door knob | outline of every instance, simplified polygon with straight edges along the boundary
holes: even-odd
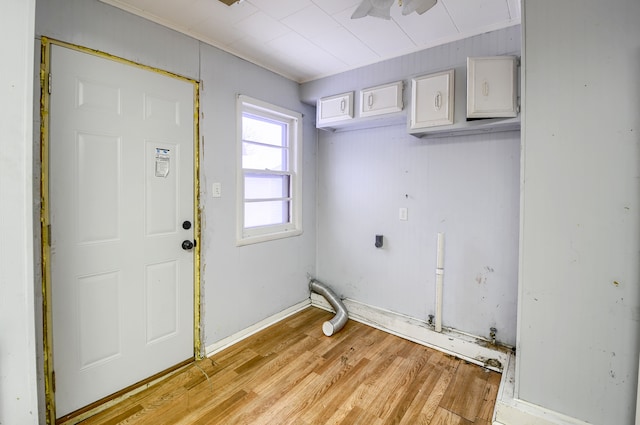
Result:
[[[184,240],[182,243],[182,249],[186,250],[190,250],[194,247],[195,243],[189,240]]]

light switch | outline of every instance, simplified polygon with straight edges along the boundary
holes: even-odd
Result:
[[[403,221],[407,221],[408,219],[408,209],[406,208],[400,208],[399,211],[399,220]]]
[[[221,196],[221,183],[217,182],[212,184],[212,196],[215,198],[220,198]]]

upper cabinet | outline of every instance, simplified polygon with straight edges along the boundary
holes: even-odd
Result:
[[[354,92],[340,94],[319,99],[317,103],[317,127],[322,127],[328,124],[339,122],[352,119],[354,115],[353,113],[354,109],[353,104],[354,96]]]
[[[454,69],[448,71],[412,78],[411,83],[411,110],[409,124],[409,130],[412,131],[437,126],[453,124],[454,120]]]
[[[405,124],[409,133],[416,137],[438,137],[518,130],[520,126],[518,99],[518,56],[496,56],[492,57],[469,57],[466,63],[441,72],[430,73],[410,78],[411,91],[408,97],[411,106],[405,110],[403,103],[403,90],[405,82],[401,81],[362,89],[354,99],[354,91],[321,98],[317,102],[317,128],[334,131],[359,129]]]
[[[342,129],[350,130],[398,124],[405,121],[403,110],[403,81],[394,82],[361,90],[358,100],[354,98],[354,92],[350,92],[321,98],[317,102],[317,116],[316,127],[321,129],[334,131]],[[355,117],[354,110],[358,111]],[[354,107],[354,99],[356,103]]]
[[[517,73],[518,61],[516,56],[497,56],[495,57],[479,57],[467,59],[467,118],[499,118],[516,117],[518,113],[518,97],[517,93],[518,87]]]
[[[403,81],[393,83],[369,88],[361,91],[359,112],[359,116],[364,117],[387,114],[402,111],[403,107]]]

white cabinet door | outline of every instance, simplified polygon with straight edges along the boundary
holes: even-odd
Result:
[[[385,114],[402,111],[403,107],[402,95],[403,91],[403,84],[401,80],[399,82],[387,84],[366,89],[361,91],[359,116],[364,117]]]
[[[499,56],[495,57],[467,58],[467,118],[483,118],[516,117],[518,113],[517,104],[517,58],[513,56]]]
[[[341,94],[323,98],[318,100],[317,107],[317,127],[321,127],[325,124],[352,119],[353,117],[353,102],[354,92],[349,92],[347,93]]]
[[[411,109],[409,129],[413,130],[443,125],[453,124],[454,120],[454,70],[449,70],[444,72],[412,78],[412,107]]]

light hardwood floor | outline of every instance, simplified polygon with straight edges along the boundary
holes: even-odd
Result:
[[[342,330],[330,338],[322,335],[321,324],[334,315],[323,310],[310,307],[215,355],[186,367],[182,372],[86,420],[82,424],[134,424],[145,425],[174,424],[321,425],[328,424],[371,425],[390,424],[427,425],[490,424],[501,375],[464,361],[350,320]]]

